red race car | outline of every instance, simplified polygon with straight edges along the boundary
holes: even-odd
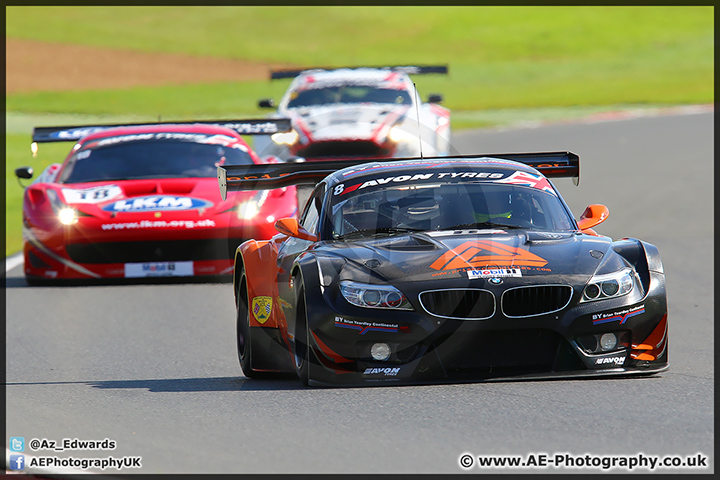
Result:
[[[219,197],[216,176],[217,166],[259,164],[280,161],[272,156],[263,160],[250,148],[241,135],[266,135],[290,130],[290,121],[282,119],[242,120],[34,128],[33,142],[77,141],[63,163],[50,165],[25,189],[23,205],[24,273],[29,284],[45,284],[68,280],[157,277],[220,276],[232,275],[235,248],[248,238],[270,239],[276,232],[273,225],[276,219],[298,214],[295,187],[239,193],[224,200]],[[14,172],[20,179],[33,178],[32,167],[21,167]]]

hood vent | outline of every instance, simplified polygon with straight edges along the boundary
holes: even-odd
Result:
[[[387,240],[382,240],[377,243],[370,243],[367,245],[374,248],[392,251],[407,251],[411,252],[416,251],[429,251],[436,250],[437,248],[436,244],[430,242],[412,235],[401,237],[394,241],[390,242]]]
[[[159,192],[166,194],[183,195],[190,194],[195,187],[197,182],[195,180],[181,179],[175,179],[171,180],[166,180],[159,183],[158,188]]]
[[[159,195],[163,194],[170,195],[185,195],[190,194],[198,182],[194,179],[170,179],[170,180],[138,182],[126,183],[122,187],[126,196],[131,197],[151,195]]]
[[[127,183],[123,185],[123,189],[126,196],[129,197],[157,194],[158,193],[158,184],[154,180],[149,182],[139,182]]]

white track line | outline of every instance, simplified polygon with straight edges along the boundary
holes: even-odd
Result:
[[[6,258],[6,273],[16,267],[23,264],[24,260],[23,259],[23,255],[22,253],[18,253],[16,254]]]

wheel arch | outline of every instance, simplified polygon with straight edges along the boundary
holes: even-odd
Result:
[[[293,278],[293,289],[296,293],[302,287],[304,290],[306,306],[313,305],[307,312],[308,322],[311,327],[319,322],[324,311],[325,300],[323,297],[323,288],[320,281],[320,274],[316,256],[309,252],[298,256],[294,262],[291,271],[291,278]]]
[[[263,296],[277,298],[277,265],[276,261],[277,252],[270,241],[247,240],[237,248],[234,263],[235,267],[233,275],[233,291],[236,304],[240,285],[240,272],[245,271],[248,293],[248,300],[251,304],[254,297]],[[264,326],[278,326],[272,315]]]

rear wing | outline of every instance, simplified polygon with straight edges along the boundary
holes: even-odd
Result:
[[[572,177],[575,185],[579,185],[579,156],[570,152],[543,152],[537,153],[458,155],[437,157],[389,158],[382,159],[372,158],[360,158],[326,161],[245,165],[226,165],[217,167],[218,182],[222,199],[226,199],[228,191],[274,189],[291,185],[316,184],[328,175],[341,169],[365,163],[394,162],[405,160],[434,160],[445,162],[457,159],[477,159],[485,157],[516,161],[535,168],[548,178],[565,177]]]
[[[343,69],[357,69],[361,68],[374,69],[382,69],[416,75],[421,74],[448,74],[448,65],[407,65],[405,66],[363,66],[341,67],[323,67],[299,69],[293,69],[271,70],[271,80],[288,78],[292,78],[297,76],[304,72],[312,71],[316,70],[321,71],[327,71]]]
[[[76,126],[34,127],[32,138],[34,143],[49,142],[76,141],[88,135],[113,128],[164,125],[192,125],[196,124],[221,126],[232,129],[242,135],[269,135],[281,132],[289,132],[291,128],[291,119],[281,118],[279,119],[257,119],[235,120],[189,121],[181,121],[111,124]]]

